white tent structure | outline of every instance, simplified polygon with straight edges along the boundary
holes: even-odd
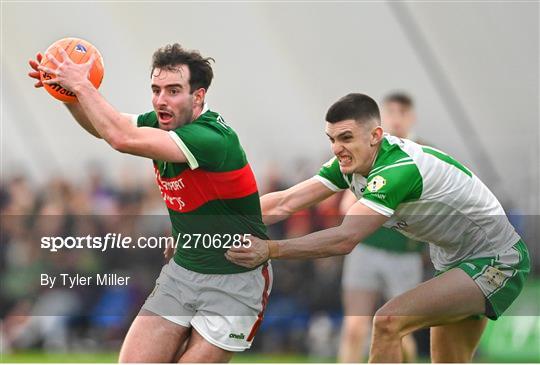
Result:
[[[152,172],[148,161],[114,152],[104,143],[86,134],[70,118],[64,107],[41,90],[34,90],[27,76],[27,60],[56,40],[68,36],[85,38],[95,44],[103,54],[106,72],[101,91],[115,107],[124,112],[138,113],[150,110],[149,64],[153,51],[164,44],[178,42],[215,59],[215,78],[208,96],[210,107],[220,112],[239,133],[256,173],[261,174],[268,163],[276,161],[284,171],[291,170],[296,158],[310,159],[314,169],[331,155],[324,131],[324,116],[329,105],[348,92],[364,92],[380,100],[389,90],[406,90],[416,98],[419,118],[416,134],[470,166],[501,199],[529,214],[540,214],[539,143],[539,4],[535,2],[238,2],[3,2],[1,18],[2,93],[1,98],[1,160],[2,178],[22,169],[38,181],[57,173],[82,177],[89,161],[100,161],[112,175],[126,165],[145,168],[131,170]]]

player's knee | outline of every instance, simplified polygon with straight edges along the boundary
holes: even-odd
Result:
[[[373,321],[373,328],[374,336],[379,337],[392,337],[401,335],[401,322],[400,317],[382,312],[378,311],[375,315]]]

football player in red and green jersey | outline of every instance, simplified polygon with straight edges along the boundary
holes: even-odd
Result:
[[[118,112],[100,94],[87,79],[93,60],[85,64],[74,64],[62,49],[59,59],[46,55],[56,66],[55,71],[39,65],[34,59],[29,63],[34,70],[28,75],[37,79],[39,70],[56,75],[46,83],[57,83],[76,94],[78,103],[65,104],[77,122],[92,135],[101,138],[118,151],[152,159],[157,183],[170,215],[174,237],[179,244],[174,257],[163,269],[152,292],[129,330],[120,353],[120,362],[228,362],[234,353],[249,348],[261,321],[271,288],[272,270],[268,262],[250,269],[229,262],[223,255],[232,246],[249,242],[249,236],[266,238],[266,230],[262,222],[258,192],[254,176],[236,134],[219,114],[208,108],[204,98],[214,75],[208,58],[204,58],[196,51],[188,51],[174,43],[154,52],[151,77],[153,111],[137,116]],[[166,250],[166,256],[171,256],[171,250]]]

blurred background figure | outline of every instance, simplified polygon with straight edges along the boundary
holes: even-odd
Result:
[[[344,318],[338,360],[345,363],[362,361],[371,327],[374,314],[382,300],[386,301],[418,285],[422,280],[422,261],[421,252],[424,247],[421,243],[414,241],[391,229],[382,227],[353,250],[344,260],[342,283],[342,294],[344,309]],[[385,96],[382,105],[382,126],[385,132],[399,137],[411,139],[412,129],[416,121],[414,103],[411,97],[401,91]],[[413,333],[403,337],[403,354],[407,362],[417,362],[417,351]],[[357,200],[352,191],[346,191],[341,201],[341,211],[343,215]]]

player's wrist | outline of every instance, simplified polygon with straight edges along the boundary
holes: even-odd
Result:
[[[267,241],[268,243],[268,259],[277,258],[278,258],[279,254],[279,246],[277,242],[273,241]]]
[[[88,79],[86,79],[82,81],[73,86],[72,90],[76,95],[80,95],[82,93],[89,90],[95,89],[95,88]]]

